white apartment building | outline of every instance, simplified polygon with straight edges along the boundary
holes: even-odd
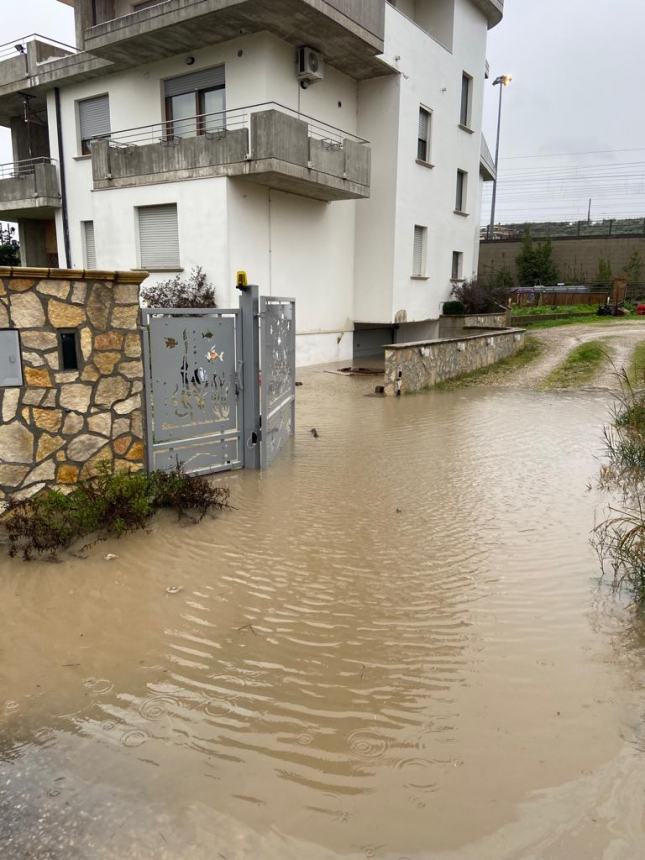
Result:
[[[0,48],[0,123],[12,129],[14,164],[0,167],[0,219],[18,222],[25,266],[100,269],[145,269],[158,281],[201,265],[215,286],[218,306],[236,306],[236,272],[243,269],[263,293],[296,297],[298,361],[300,365],[351,359],[394,339],[399,342],[431,336],[455,282],[477,272],[482,181],[494,178],[494,167],[481,133],[488,29],[502,20],[502,0],[72,0],[50,0],[74,6],[77,48],[66,47],[41,36],[15,39]]]

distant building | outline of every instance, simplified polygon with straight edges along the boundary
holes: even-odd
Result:
[[[355,331],[370,329],[380,338],[420,334],[436,319],[455,282],[474,275],[478,265],[481,183],[494,177],[494,165],[481,134],[487,31],[502,19],[503,0],[281,0],[275,3],[258,0],[58,0],[74,7],[78,50],[39,37],[0,46],[0,122],[12,129],[14,161],[0,177],[0,219],[18,221],[25,265],[148,270],[157,281],[201,265],[215,284],[220,306],[236,305],[235,272],[243,268],[265,293],[297,297],[298,361],[302,364],[352,358]]]

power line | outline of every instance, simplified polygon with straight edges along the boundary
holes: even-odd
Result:
[[[499,160],[515,160],[526,159],[549,158],[592,155],[599,154],[608,154],[630,152],[645,152],[645,148],[612,149],[587,151],[557,153],[507,156],[501,156]]]

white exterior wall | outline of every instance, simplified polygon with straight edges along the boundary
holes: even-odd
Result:
[[[386,60],[401,73],[395,78],[385,78],[381,84],[371,81],[361,85],[361,97],[375,85],[383,88],[379,99],[363,113],[363,102],[359,106],[359,133],[371,140],[374,163],[393,150],[391,138],[393,120],[397,130],[395,169],[373,169],[371,201],[358,204],[356,276],[356,321],[374,323],[411,322],[437,318],[452,289],[451,276],[453,250],[463,252],[463,277],[471,277],[476,271],[475,238],[479,232],[480,183],[479,174],[487,25],[484,15],[468,0],[455,0],[454,49],[450,52],[400,11],[386,4]],[[420,105],[432,111],[430,151],[431,168],[416,164],[418,115]],[[427,280],[412,279],[414,224],[428,227]],[[471,126],[475,132],[471,134],[459,128],[462,75],[465,70],[473,79]],[[466,218],[455,213],[457,169],[468,171]],[[372,208],[372,200],[384,205],[394,198],[392,217]],[[390,293],[389,316],[383,317],[384,297]],[[376,248],[383,264],[381,274],[373,253]],[[390,259],[394,259],[389,287]]]
[[[177,202],[181,266],[187,274],[193,266],[201,265],[215,285],[219,306],[236,306],[235,273],[241,268],[267,294],[295,296],[298,301],[298,350],[301,364],[351,358],[355,206],[351,200],[330,204],[276,191],[238,179],[213,178],[112,190],[92,191],[91,158],[81,157],[76,118],[78,100],[105,93],[109,94],[111,127],[114,132],[164,121],[163,81],[167,78],[224,63],[226,67],[226,94],[228,110],[273,101],[355,134],[357,121],[357,82],[329,67],[324,81],[304,91],[294,76],[294,48],[269,34],[258,34],[194,52],[195,64],[186,67],[184,55],[64,88],[60,94],[72,265],[83,267],[84,255],[81,221],[94,220],[98,268],[132,269],[141,266],[137,246],[136,206]],[[49,97],[49,110],[52,156],[59,159],[53,93]],[[155,272],[146,283],[173,277],[174,272]],[[60,248],[63,244],[62,213],[56,222]]]
[[[132,269],[140,266],[137,244],[136,206],[177,202],[181,266],[187,274],[193,266],[201,265],[216,288],[219,306],[236,306],[235,273],[240,268],[268,294],[296,296],[299,364],[351,359],[354,321],[389,325],[396,320],[421,321],[438,317],[442,303],[450,296],[452,250],[464,252],[464,276],[477,270],[480,137],[487,24],[471,0],[455,0],[452,53],[399,11],[386,4],[385,59],[394,73],[360,83],[327,66],[325,80],[302,90],[294,75],[294,47],[267,33],[256,34],[193,52],[195,64],[185,65],[186,54],[61,88],[61,103],[71,255],[70,266],[84,266],[81,221],[94,220],[98,268]],[[368,200],[325,203],[274,190],[239,179],[211,178],[116,190],[92,191],[91,159],[80,156],[76,101],[105,93],[109,94],[112,132],[160,123],[164,120],[163,79],[222,64],[226,65],[226,97],[228,110],[274,101],[308,116],[368,139],[372,145],[372,197]],[[416,164],[418,113],[420,103],[432,110],[431,169]],[[414,224],[428,226],[428,280],[411,279]],[[458,128],[462,70],[474,76],[472,135]],[[454,214],[457,167],[468,171],[468,219]],[[48,110],[52,157],[59,159],[53,97],[49,93]],[[424,0],[408,0],[409,10],[422,17]],[[61,264],[63,243],[62,214],[57,215]],[[172,278],[175,272],[157,272],[149,280]]]

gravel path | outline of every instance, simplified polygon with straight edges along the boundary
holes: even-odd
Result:
[[[606,326],[595,324],[582,324],[530,331],[529,335],[539,340],[546,347],[542,356],[525,367],[511,372],[502,371],[498,374],[492,374],[487,377],[486,384],[510,387],[538,387],[555,367],[565,359],[570,350],[582,343],[592,340],[604,341],[612,350],[612,359],[600,372],[596,379],[585,387],[614,389],[616,385],[616,375],[622,369],[628,366],[631,353],[638,342],[645,339],[645,321],[641,323],[633,321],[615,322]]]

